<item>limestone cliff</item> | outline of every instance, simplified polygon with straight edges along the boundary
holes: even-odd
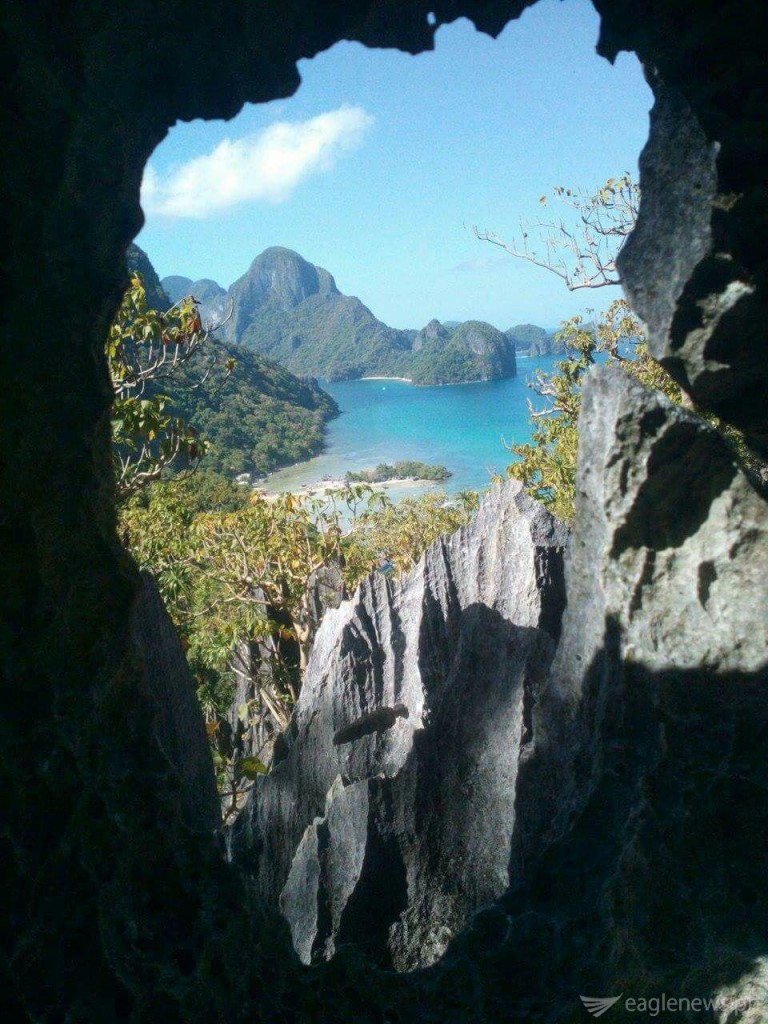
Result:
[[[741,807],[762,835],[768,824],[759,794],[766,778],[761,751],[768,735],[768,518],[764,499],[734,464],[730,449],[710,426],[612,367],[592,370],[585,389],[580,440],[577,514],[562,570],[565,531],[511,482],[493,491],[470,526],[431,547],[415,570],[396,585],[375,575],[321,625],[296,714],[271,775],[262,779],[232,838],[231,849],[265,901],[279,905],[304,963],[325,959],[346,943],[361,947],[375,962],[402,970],[429,965],[448,950],[437,974],[475,963],[490,941],[494,959],[510,972],[507,995],[523,1019],[560,1020],[580,989],[648,997],[670,986],[690,999],[703,989],[722,999],[724,1021],[736,1005],[759,990],[765,971],[746,951],[760,946],[757,907],[768,895],[768,854],[738,827]],[[359,729],[354,740],[340,744],[338,730],[368,718],[375,708],[389,709],[382,728]],[[678,915],[693,891],[704,895],[700,913]],[[504,1019],[502,1002],[486,1010],[488,1020]],[[532,972],[529,955],[545,957]]]
[[[291,728],[275,749],[272,774],[260,780],[233,837],[234,856],[254,875],[259,892],[268,903],[282,905],[291,925],[297,950],[304,961],[331,955],[339,942],[357,942],[379,962],[403,969],[433,963],[475,908],[500,896],[506,888],[510,838],[514,822],[515,781],[520,750],[530,738],[530,711],[554,650],[563,602],[562,560],[567,531],[513,482],[494,487],[469,526],[431,546],[416,568],[399,583],[375,573],[362,584],[353,599],[326,613],[315,642]],[[403,704],[408,714],[350,743],[334,744],[334,735],[370,712]]]

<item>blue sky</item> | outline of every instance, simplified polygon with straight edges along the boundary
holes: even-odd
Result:
[[[594,53],[599,20],[588,0],[542,0],[494,40],[477,32],[465,19],[439,29],[434,52],[415,57],[345,42],[301,65],[302,85],[291,99],[246,108],[233,121],[178,124],[150,158],[143,194],[147,222],[137,241],[148,253],[159,274],[213,278],[226,287],[269,245],[285,245],[332,272],[342,292],[359,296],[379,318],[396,327],[420,327],[433,317],[443,320],[484,319],[503,329],[527,321],[550,327],[591,305],[602,309],[618,291],[569,292],[559,279],[474,238],[472,225],[511,239],[522,219],[540,218],[539,197],[556,185],[594,187],[625,170],[636,174],[637,158],[646,138],[651,97],[635,55],[621,54],[614,67]]]

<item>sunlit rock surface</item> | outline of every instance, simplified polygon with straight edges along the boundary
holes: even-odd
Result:
[[[330,955],[340,942],[355,941],[379,961],[402,969],[434,962],[474,909],[502,894],[508,885],[509,841],[514,822],[515,781],[520,750],[530,738],[530,711],[552,656],[563,606],[562,560],[567,531],[511,481],[493,489],[468,527],[432,545],[415,569],[398,583],[374,573],[351,600],[327,612],[317,636],[291,729],[275,751],[273,772],[259,783],[232,840],[236,859],[254,874],[262,897],[281,906],[291,925],[297,950],[305,962]],[[340,745],[333,744],[339,731],[373,710],[403,704],[408,711],[390,726]]]
[[[664,991],[691,998],[721,992],[731,1008],[755,994],[753,954],[763,948],[760,907],[768,897],[768,856],[762,838],[768,828],[768,812],[762,795],[768,778],[763,752],[768,735],[768,521],[765,501],[735,465],[731,451],[712,427],[634,382],[618,368],[593,369],[585,388],[580,425],[577,511],[565,566],[567,602],[557,653],[532,715],[532,738],[518,770],[509,891],[488,917],[456,945],[453,954],[486,947],[488,931],[495,936],[493,957],[520,995],[521,1020],[560,1020],[579,992],[657,997]],[[768,1018],[765,1001],[744,1011],[715,1018],[748,1021]]]
[[[648,999],[672,982],[683,997],[720,990],[731,1009],[755,989],[747,950],[760,948],[759,906],[768,896],[768,855],[759,839],[768,827],[761,791],[768,780],[761,751],[768,737],[768,523],[764,499],[735,465],[731,451],[712,427],[637,384],[616,367],[593,370],[583,396],[577,512],[565,560],[567,606],[561,620],[563,531],[512,482],[495,490],[472,525],[430,549],[421,564],[397,586],[377,576],[322,623],[294,723],[276,770],[262,782],[235,837],[234,849],[265,900],[280,904],[303,962],[325,959],[346,943],[361,947],[379,964],[405,970],[434,963],[438,978],[489,957],[505,977],[521,1020],[558,1019],[580,991],[627,991]],[[410,716],[345,746],[333,746],[333,734],[374,707],[406,703]],[[502,1002],[487,1010],[489,1020],[502,1019]]]

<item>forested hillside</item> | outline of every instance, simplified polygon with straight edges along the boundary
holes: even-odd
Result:
[[[336,402],[312,379],[299,379],[283,367],[248,350],[225,342],[213,342],[222,352],[223,358],[234,357],[235,365],[231,373],[223,382],[214,376],[209,386],[195,392],[181,388],[168,390],[176,411],[196,427],[210,445],[204,463],[208,468],[230,475],[248,472],[258,476],[317,454],[322,448],[325,423],[339,412]]]
[[[491,325],[480,321],[467,321],[452,330],[445,329],[431,338],[427,338],[413,358],[411,374],[414,383],[425,385],[430,384],[447,384],[467,381],[496,380],[516,376],[515,346],[507,337]]]
[[[293,372],[332,381],[372,376],[406,377],[419,384],[444,384],[515,376],[515,342],[490,325],[476,322],[442,324],[435,319],[420,331],[395,329],[381,322],[357,297],[342,295],[329,271],[313,265],[293,250],[272,246],[255,258],[248,270],[227,291],[209,279],[194,282],[189,277],[171,276],[162,282],[174,300],[191,293],[199,302],[204,323],[230,315],[221,332],[227,340],[276,360]]]
[[[230,475],[246,472],[258,475],[310,457],[322,449],[325,422],[339,412],[336,403],[314,380],[299,378],[282,366],[242,346],[223,340],[214,331],[204,347],[181,372],[158,385],[172,401],[173,412],[195,427],[208,446],[204,467]],[[227,307],[211,308],[226,293],[212,281],[192,282],[184,278],[170,279],[169,296],[163,288],[147,256],[138,246],[132,245],[126,255],[129,269],[140,274],[145,285],[148,305],[165,309],[185,295],[192,294],[201,302],[202,321],[217,323]],[[201,379],[214,360],[214,368],[201,387],[191,387]],[[231,372],[226,371],[227,361],[234,359]]]

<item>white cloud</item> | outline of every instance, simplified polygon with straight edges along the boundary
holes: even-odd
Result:
[[[236,140],[225,139],[210,153],[193,159],[172,170],[164,178],[149,164],[145,171],[141,193],[142,205],[146,213],[156,213],[173,217],[203,219],[211,214],[250,200],[263,200],[277,204],[288,199],[300,182],[311,173],[332,169],[340,154],[358,145],[374,118],[361,108],[346,105],[303,122],[276,122],[257,134]]]

